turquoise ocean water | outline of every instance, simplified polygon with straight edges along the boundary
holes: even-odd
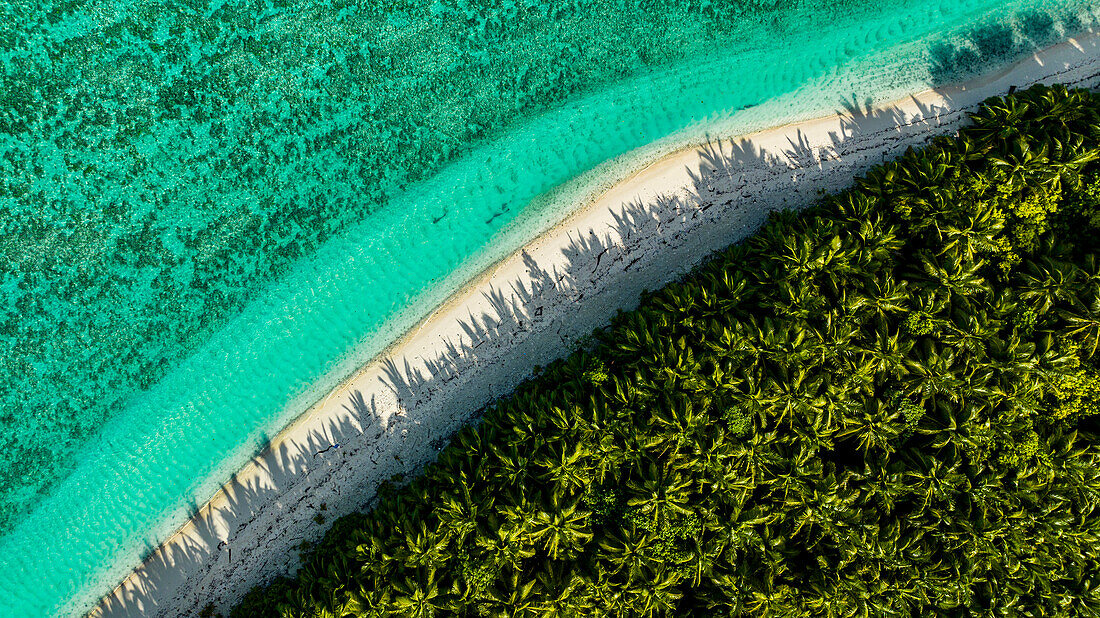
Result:
[[[241,3],[80,2],[7,4],[1,9],[0,220],[0,493],[0,616],[67,615],[84,611],[139,561],[141,553],[180,526],[191,503],[204,500],[278,430],[485,266],[513,250],[578,206],[574,197],[627,173],[638,160],[700,139],[712,126],[750,130],[834,111],[853,95],[886,98],[997,65],[1094,24],[1094,5],[1082,0],[879,0],[759,0],[738,2],[575,2]]]

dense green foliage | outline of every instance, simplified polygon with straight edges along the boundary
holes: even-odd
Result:
[[[989,101],[962,133],[875,169],[850,190],[803,214],[787,213],[683,280],[651,295],[601,333],[595,351],[574,353],[490,408],[479,425],[463,430],[421,477],[402,489],[387,488],[375,510],[338,521],[296,577],[253,591],[233,616],[531,615],[972,616],[1097,616],[1100,612],[1100,258],[1099,98],[1084,91],[1037,88]]]

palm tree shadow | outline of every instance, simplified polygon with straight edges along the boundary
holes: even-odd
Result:
[[[575,230],[558,255],[537,258],[522,250],[519,257],[526,273],[502,285],[491,285],[482,293],[482,310],[468,312],[454,334],[440,341],[438,351],[427,358],[393,356],[383,359],[379,384],[346,394],[342,414],[300,442],[266,449],[250,460],[261,475],[233,475],[219,504],[195,509],[189,529],[142,562],[137,576],[101,603],[102,616],[145,616],[160,612],[193,615],[208,601],[223,612],[253,585],[285,572],[270,557],[317,538],[326,526],[305,524],[295,514],[321,509],[302,488],[305,476],[344,490],[326,512],[330,518],[368,507],[376,483],[356,479],[357,466],[345,461],[412,423],[442,417],[430,446],[441,450],[451,432],[476,419],[484,408],[528,379],[534,366],[544,366],[582,346],[594,325],[604,324],[619,310],[635,308],[643,291],[673,282],[710,255],[753,234],[778,208],[802,208],[816,202],[818,187],[841,188],[876,164],[957,126],[965,119],[965,109],[956,105],[945,90],[946,105],[927,105],[913,99],[915,112],[876,107],[854,95],[838,102],[839,127],[824,137],[799,131],[776,146],[748,138],[708,141],[698,148],[698,165],[687,169],[689,184],[684,191],[630,199],[611,209],[607,227]],[[256,530],[260,514],[288,513],[278,519],[281,528]],[[385,418],[375,401],[383,396],[396,399],[400,413]],[[204,602],[181,611],[180,577],[186,578],[187,596]],[[410,471],[427,461],[404,461]]]
[[[279,442],[272,447],[271,441],[261,435],[260,444],[265,446],[248,462],[257,474],[233,474],[216,501],[201,507],[192,503],[189,509],[191,519],[185,528],[166,542],[146,540],[146,556],[131,578],[102,600],[90,616],[131,617],[158,615],[197,615],[208,601],[224,612],[240,597],[220,598],[213,594],[214,584],[240,577],[243,591],[281,572],[259,568],[261,578],[255,579],[256,567],[270,557],[258,551],[268,540],[256,537],[256,530],[250,530],[260,512],[275,505],[288,512],[301,509],[320,512],[309,496],[293,490],[305,475],[331,474],[343,459],[354,454],[339,450],[354,438],[372,429],[375,440],[382,434],[374,400],[354,389],[343,404],[344,415],[328,420],[323,429],[309,432],[305,439],[295,443]],[[281,533],[296,542],[316,540],[324,528],[311,524],[312,530],[291,527]],[[176,592],[184,579],[191,595],[198,589],[202,602],[189,610],[180,607],[181,601]],[[343,515],[362,505],[357,503],[343,506],[335,503],[324,511],[334,516]]]
[[[1079,53],[1079,57],[1090,57],[1098,52],[1096,42],[1091,38],[1096,34],[1098,22],[1094,13],[1047,10],[1032,8],[973,27],[955,40],[947,41],[934,45],[930,51],[929,70],[932,86],[945,92],[945,100],[952,104],[950,84],[975,77],[991,65],[1006,65],[1010,62],[1024,59],[1049,46],[1069,42]],[[1094,87],[1095,83],[1078,80],[1072,84],[1063,79],[1046,79],[1047,83],[1059,82],[1069,87]],[[1044,66],[1044,71],[1049,75],[1061,74]],[[1016,90],[1019,85],[1009,85],[1008,95]]]
[[[461,334],[446,339],[439,354],[418,364],[387,358],[384,383],[406,411],[429,406],[465,406],[460,418],[477,418],[477,412],[498,396],[511,391],[536,366],[542,366],[571,352],[588,334],[587,329],[570,326],[599,302],[584,302],[587,297],[611,295],[609,288],[636,290],[631,303],[612,302],[602,307],[600,323],[605,323],[617,310],[634,308],[640,292],[674,281],[713,252],[737,242],[763,226],[772,210],[804,207],[816,202],[821,186],[837,192],[870,168],[962,125],[979,104],[962,105],[953,98],[954,89],[946,86],[935,88],[943,103],[926,103],[911,96],[908,111],[895,106],[876,106],[854,94],[838,101],[839,129],[829,131],[827,139],[797,131],[780,147],[766,148],[750,138],[707,141],[698,148],[699,164],[687,170],[691,184],[683,194],[665,194],[625,202],[611,212],[612,224],[606,230],[577,230],[559,258],[542,265],[524,251],[521,256],[528,275],[484,293],[490,309],[461,321]],[[1047,45],[1060,32],[1081,31],[1081,24],[1056,23],[1048,14],[1035,11],[1017,16],[1011,32],[992,26],[974,29],[967,39],[987,62]],[[485,384],[479,375],[489,373],[498,376],[505,371],[485,372],[486,367],[515,369],[512,378]],[[934,53],[930,69],[934,77],[948,75],[941,55]],[[658,258],[669,252],[682,251],[685,260],[673,266]],[[1091,47],[1081,50],[1082,58],[1098,51]],[[601,288],[593,288],[593,280],[609,281]],[[832,175],[839,168],[847,173]]]
[[[1050,44],[1066,33],[1079,32],[1086,29],[1076,14],[1061,16],[1035,9],[1031,9],[1013,15],[1007,20],[1003,18],[978,25],[963,33],[959,40],[942,42],[932,46],[930,53],[930,73],[934,84],[944,84],[972,76],[992,64],[1001,64],[1012,58],[1034,52]]]
[[[460,321],[460,333],[445,339],[436,355],[416,363],[409,357],[385,358],[382,382],[406,411],[463,406],[462,419],[477,418],[479,411],[496,397],[512,391],[534,366],[544,366],[581,346],[592,327],[577,324],[605,324],[615,311],[635,308],[642,291],[666,284],[685,274],[708,255],[749,235],[765,223],[777,200],[784,207],[798,208],[811,204],[817,197],[815,180],[840,164],[855,175],[882,161],[862,154],[869,141],[888,136],[890,154],[925,139],[924,131],[944,109],[926,105],[913,117],[895,108],[880,109],[853,99],[840,101],[841,130],[831,132],[823,143],[799,131],[779,148],[765,148],[751,139],[709,140],[698,148],[698,165],[686,170],[690,183],[686,191],[630,200],[609,211],[611,223],[606,229],[579,229],[569,234],[569,242],[554,260],[540,263],[525,251],[519,254],[526,273],[504,286],[491,286],[483,294],[485,310]],[[682,260],[668,259],[669,255],[682,255]]]

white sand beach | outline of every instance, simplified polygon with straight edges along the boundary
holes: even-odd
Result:
[[[487,403],[510,392],[537,367],[567,354],[580,339],[621,310],[636,307],[642,289],[655,289],[683,275],[713,252],[753,234],[775,209],[808,207],[820,191],[839,192],[873,165],[958,128],[985,98],[1039,82],[1095,87],[1100,79],[1100,37],[1088,34],[1044,50],[1002,71],[951,87],[926,91],[888,105],[841,113],[744,136],[716,136],[711,144],[679,151],[648,165],[474,280],[378,358],[369,363],[272,440],[270,448],[250,462],[185,525],[92,610],[90,616],[196,616],[208,602],[224,615],[253,586],[296,569],[299,545],[317,541],[334,518],[369,506],[380,482],[414,471],[435,457],[450,436]]]

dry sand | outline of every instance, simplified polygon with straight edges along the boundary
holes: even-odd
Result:
[[[239,472],[180,531],[156,551],[90,613],[94,616],[195,616],[209,601],[224,614],[252,586],[297,569],[297,546],[317,540],[327,526],[314,523],[320,514],[326,521],[368,506],[380,482],[413,471],[434,457],[449,437],[490,401],[509,392],[538,366],[565,355],[581,337],[607,322],[618,310],[635,308],[642,289],[655,289],[687,272],[711,253],[752,234],[774,209],[811,205],[818,190],[839,191],[875,164],[959,127],[983,99],[1038,82],[1094,87],[1100,74],[1100,43],[1090,35],[1047,49],[996,75],[934,91],[926,91],[889,105],[834,115],[677,152],[647,166],[470,283],[378,359],[370,362],[273,440],[270,448]]]

